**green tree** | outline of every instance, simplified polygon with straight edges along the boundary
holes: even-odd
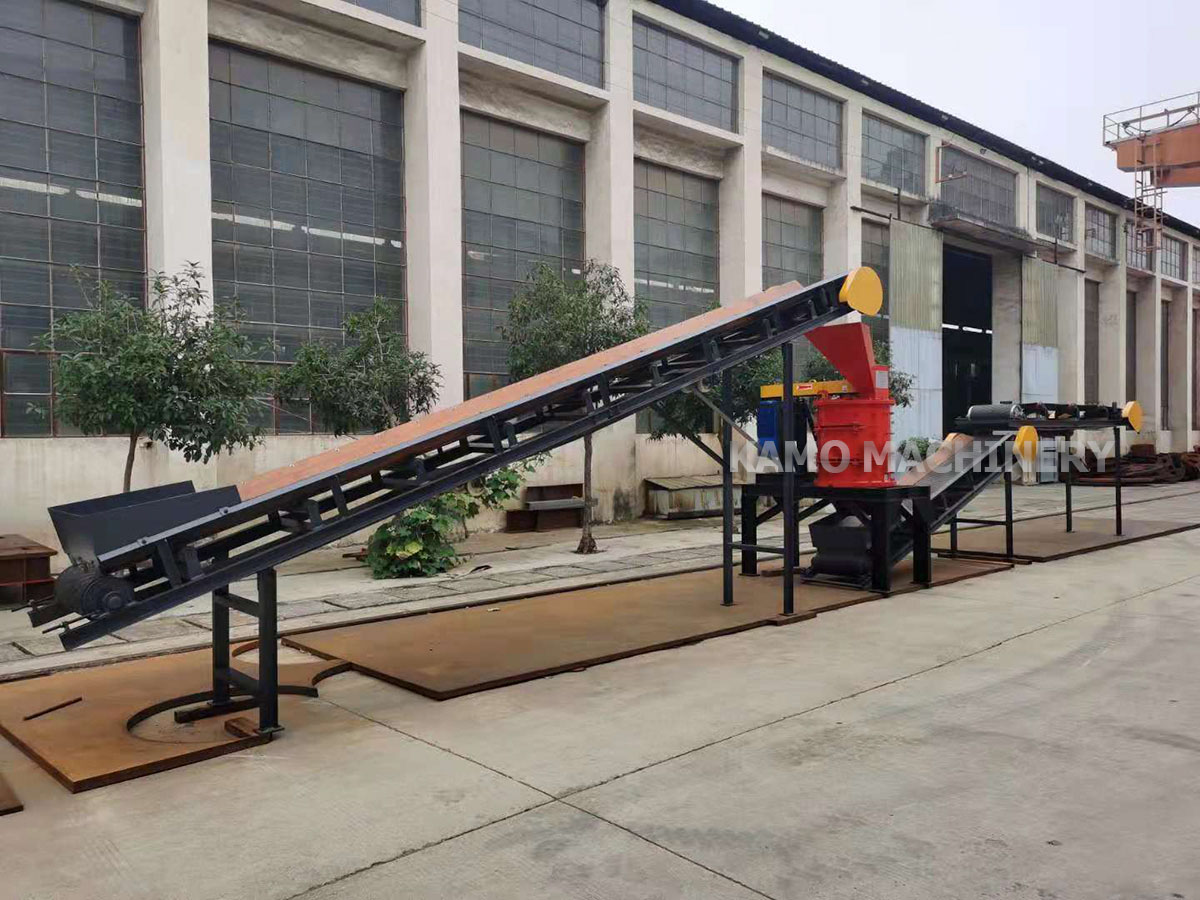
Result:
[[[369,310],[351,315],[345,320],[346,346],[311,343],[300,346],[294,364],[280,371],[275,391],[280,399],[309,399],[317,419],[336,435],[385,430],[429,412],[435,405],[442,382],[439,367],[423,353],[410,349],[400,328],[395,304],[378,298]]]
[[[97,284],[86,309],[64,316],[41,341],[42,348],[58,350],[54,363],[57,415],[86,434],[128,434],[123,490],[129,492],[138,441],[145,439],[181,452],[188,461],[207,461],[221,451],[254,446],[260,435],[252,423],[254,396],[266,388],[267,372],[249,360],[256,351],[251,341],[238,332],[236,310],[211,309],[198,267],[191,264],[178,275],[155,277],[146,307],[102,281]]]
[[[760,389],[763,385],[780,383],[782,379],[782,353],[776,349],[737,366],[732,369],[732,409],[727,411],[733,421],[742,426],[755,419],[760,401]],[[702,433],[711,431],[714,425],[714,414],[711,408],[690,391],[672,395],[660,404],[663,414],[651,416],[651,438],[657,440],[672,436],[686,437],[698,440]],[[722,376],[718,375],[704,380],[698,387],[710,400],[718,405],[722,404]]]
[[[649,324],[643,308],[632,300],[625,288],[618,271],[610,265],[589,261],[578,279],[566,280],[545,264],[536,268],[510,304],[508,322],[502,333],[509,344],[509,372],[516,380],[530,377],[631,340],[649,331]],[[576,553],[597,552],[592,532],[592,470],[593,444],[591,434],[584,436],[584,502],[582,534]]]

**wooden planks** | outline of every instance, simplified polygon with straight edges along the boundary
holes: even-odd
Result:
[[[235,714],[214,718],[209,726],[175,726],[150,741],[130,732],[131,724],[155,707],[169,707],[171,700],[200,694],[211,688],[211,655],[207,649],[125,662],[99,667],[64,671],[37,678],[0,684],[0,732],[73,793],[162,771],[267,742],[270,735],[226,733],[223,722]],[[309,686],[340,667],[335,661],[280,665],[280,682]],[[238,661],[237,667],[254,677],[255,666]]]
[[[1169,521],[1124,519],[1122,536],[1115,535],[1114,519],[1087,517],[1076,514],[1073,520],[1073,532],[1065,531],[1065,516],[1061,515],[1014,522],[1014,558],[1034,562],[1050,561],[1180,532],[1200,527],[1200,523]],[[1005,553],[1005,530],[1003,526],[986,526],[978,528],[959,529],[958,550],[962,556],[1003,557]],[[933,537],[933,548],[936,553],[946,554],[950,552],[950,536],[943,532]]]

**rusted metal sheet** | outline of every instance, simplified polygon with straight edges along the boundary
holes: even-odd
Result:
[[[158,707],[170,708],[174,699],[190,697],[197,703],[211,686],[210,652],[203,650],[61,672],[0,685],[0,732],[69,790],[79,792],[207,759],[268,741],[270,735],[235,736],[225,733],[222,716],[204,724],[205,735],[196,736],[197,725],[180,732],[178,742],[161,738],[149,740],[133,735],[130,729]],[[342,665],[336,661],[281,665],[281,679],[286,683],[310,686]],[[239,661],[237,667],[253,677],[257,666]]]
[[[722,572],[716,569],[534,597],[495,604],[310,632],[286,637],[283,643],[317,655],[344,660],[356,670],[439,700],[511,684],[776,623],[780,612],[779,582],[774,579],[749,576],[735,580],[735,604],[727,607],[713,602],[722,592]],[[882,597],[876,592],[807,584],[796,588],[794,609],[803,617]],[[1008,566],[985,566],[954,560],[935,562],[935,584],[985,574]],[[896,579],[898,593],[911,581],[911,567],[900,567]]]
[[[1123,535],[1116,535],[1113,520],[1106,518],[1087,518],[1077,515],[1073,519],[1073,531],[1066,532],[1064,515],[1015,522],[1014,527],[1014,558],[1028,561],[1045,562],[1198,528],[1200,523],[1123,519]],[[1005,553],[1005,530],[1001,525],[959,530],[958,549],[960,554],[984,557],[1002,557]],[[934,537],[933,550],[939,553],[949,553],[950,539],[946,533]]]

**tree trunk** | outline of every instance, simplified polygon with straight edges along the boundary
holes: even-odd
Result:
[[[123,487],[123,492],[130,492],[132,474],[136,452],[137,442],[140,436],[140,433],[130,433],[124,474]]]
[[[582,534],[576,552],[582,554],[597,553],[597,546],[592,534],[592,512],[594,501],[592,497],[592,476],[593,438],[592,434],[586,434],[584,438],[584,480],[583,484],[584,504],[582,512]]]

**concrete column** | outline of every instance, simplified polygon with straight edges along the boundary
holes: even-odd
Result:
[[[1081,402],[1084,398],[1085,366],[1085,304],[1086,292],[1085,277],[1065,267],[1060,267],[1057,272],[1056,308],[1058,333],[1057,338],[1059,375],[1058,382],[1058,402]]]
[[[862,264],[861,244],[862,238],[861,215],[852,211],[852,207],[861,206],[862,107],[860,103],[852,99],[843,104],[843,167],[846,178],[831,185],[829,191],[829,202],[824,215],[824,273],[826,277],[845,272]]]
[[[209,130],[208,15],[207,3],[181,3],[176,0],[148,0],[141,26],[145,151],[145,215],[148,269],[153,273],[176,274],[186,263],[198,263],[204,270],[204,287],[211,297],[212,244]]]
[[[1145,413],[1144,439],[1157,441],[1161,449],[1166,449],[1165,444],[1156,437],[1163,431],[1161,417],[1160,369],[1159,364],[1161,349],[1161,283],[1158,276],[1140,279],[1129,287],[1137,292],[1136,355],[1137,399]]]
[[[728,151],[719,195],[720,215],[720,267],[721,297],[724,304],[733,303],[762,290],[762,151],[761,128],[762,84],[763,77],[761,55],[751,50],[740,62],[738,110],[743,143],[741,147]]]
[[[1023,284],[1022,257],[1009,253],[993,254],[992,347],[992,397],[995,402],[1020,402],[1022,398],[1022,306]]]
[[[635,295],[634,211],[634,142],[632,78],[633,52],[632,39],[611,39],[632,34],[632,0],[609,0],[605,8],[606,58],[605,79],[610,101],[592,115],[590,140],[585,148],[585,245],[588,258],[609,263],[618,269],[631,296]],[[599,506],[595,511],[598,520],[626,519],[642,514],[644,506],[644,492],[638,489],[638,446],[649,443],[649,436],[636,434],[637,417],[627,417],[597,434],[593,481]],[[575,442],[566,453],[582,461],[582,442]],[[582,480],[582,468],[571,481]]]
[[[1171,445],[1169,449],[1173,451],[1186,451],[1191,449],[1189,442],[1191,428],[1192,392],[1191,360],[1192,356],[1192,306],[1187,288],[1171,287],[1164,290],[1164,297],[1169,298],[1168,345],[1169,415],[1171,427]]]
[[[1124,262],[1106,270],[1100,282],[1099,337],[1099,398],[1101,402],[1117,402],[1133,398],[1126,398],[1126,328],[1126,291],[1127,277]]]
[[[459,93],[457,3],[449,0],[426,0],[426,43],[412,53],[409,62],[409,88],[405,95],[406,186],[408,253],[408,327],[411,346],[426,353],[442,369],[443,385],[438,406],[450,406],[463,400],[463,366],[461,148]]]
[[[592,136],[586,147],[585,226],[586,252],[589,258],[610,263],[619,270],[630,293],[634,291],[634,197],[633,182],[634,159],[632,78],[632,42],[627,40],[607,40],[606,45],[606,79],[609,91],[609,102],[592,115]],[[632,5],[630,0],[609,0],[605,8],[607,35],[629,35],[632,29]]]

